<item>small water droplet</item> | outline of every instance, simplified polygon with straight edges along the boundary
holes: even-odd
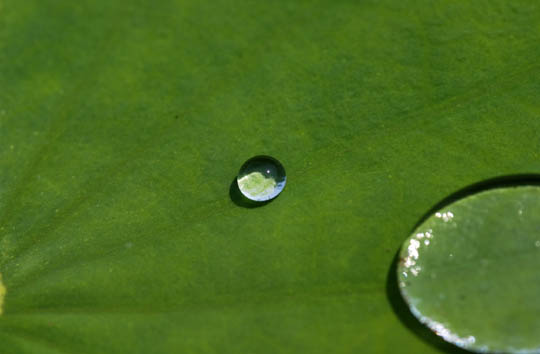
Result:
[[[246,161],[242,166],[237,177],[237,183],[240,191],[245,197],[253,201],[262,202],[270,200],[278,196],[284,188],[286,183],[286,175],[285,170],[279,161],[269,156],[256,156]]]
[[[536,247],[540,247],[540,240],[538,241],[536,241],[535,244]]]

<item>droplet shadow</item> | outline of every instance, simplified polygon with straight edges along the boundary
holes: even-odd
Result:
[[[465,354],[469,352],[443,340],[417,319],[410,311],[398,288],[397,275],[397,265],[399,261],[399,250],[398,250],[387,274],[386,289],[386,295],[393,311],[404,326],[422,340],[444,353],[453,354]]]
[[[244,196],[239,189],[236,178],[234,178],[230,184],[229,193],[230,198],[232,202],[236,205],[240,207],[252,209],[250,208],[257,208],[266,205],[274,199],[268,201],[262,202],[256,202],[249,199]]]

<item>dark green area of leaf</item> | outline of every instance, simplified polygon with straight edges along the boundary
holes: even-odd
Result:
[[[434,353],[439,351],[399,320],[385,291],[391,261],[413,226],[433,204],[465,185],[499,175],[539,172],[540,54],[540,6],[537,1],[303,1],[36,1],[0,0],[0,272],[7,290],[0,328],[2,350],[11,353],[394,353]],[[229,198],[229,185],[246,158],[261,154],[276,156],[287,168],[287,189],[275,201],[260,208],[240,208]]]

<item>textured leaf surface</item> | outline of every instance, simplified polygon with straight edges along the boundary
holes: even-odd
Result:
[[[537,1],[302,1],[89,1],[0,0],[0,271],[6,290],[0,332],[3,353],[394,353],[434,353],[446,348],[425,335],[396,302],[390,267],[395,254],[420,217],[438,201],[462,186],[497,175],[539,172],[540,52],[540,9]],[[227,191],[242,162],[260,153],[277,157],[287,170],[287,188],[278,199],[261,208],[247,209],[235,205]]]

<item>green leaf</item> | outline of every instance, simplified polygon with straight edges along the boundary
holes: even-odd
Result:
[[[536,186],[494,189],[470,196],[445,207],[428,218],[405,242],[401,252],[401,262],[398,271],[401,291],[409,304],[413,313],[424,323],[449,342],[478,352],[535,353],[540,350],[540,322],[538,316],[540,305],[537,300],[540,293],[540,237],[538,233],[540,226],[540,188]]]
[[[396,353],[432,353],[450,349],[424,330],[400,302],[392,262],[396,252],[422,215],[444,197],[469,184],[495,176],[539,171],[540,34],[538,1],[483,0],[472,2],[440,1],[241,1],[119,1],[91,0],[72,1],[0,0],[0,271],[6,291],[0,323],[2,353]],[[242,208],[229,199],[229,187],[243,161],[260,154],[276,157],[287,169],[287,187],[277,199],[260,208]]]

